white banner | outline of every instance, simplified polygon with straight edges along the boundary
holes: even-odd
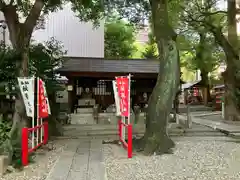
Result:
[[[119,116],[121,115],[120,108],[120,101],[117,90],[116,81],[114,80],[112,81],[113,87],[113,89],[115,101],[116,111],[116,115]]]
[[[34,115],[34,86],[35,86],[34,82],[34,78],[32,77],[26,77],[22,78],[18,78],[18,82],[21,94],[23,98],[24,103],[26,111],[26,115],[29,117],[33,117]]]

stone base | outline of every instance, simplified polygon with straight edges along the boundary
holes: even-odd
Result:
[[[77,110],[77,114],[89,113],[93,113],[93,108],[77,108],[76,112]]]
[[[117,124],[119,119],[119,117],[117,117],[115,113],[99,113],[99,124]],[[135,121],[135,117],[133,113],[130,118],[131,118],[130,121],[131,119],[131,124],[141,124],[145,124],[145,120],[144,113],[140,113],[139,118],[137,123]]]
[[[94,121],[92,113],[84,113],[82,114],[71,114],[71,124],[95,124],[95,121]]]
[[[0,176],[1,176],[5,173],[6,173],[8,165],[8,157],[6,156],[1,155],[0,158]]]

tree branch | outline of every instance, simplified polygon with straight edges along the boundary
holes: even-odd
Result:
[[[204,16],[210,16],[215,15],[220,13],[224,14],[228,14],[227,13],[226,11],[216,11],[214,12],[202,12],[200,13]]]
[[[18,41],[19,27],[20,27],[19,18],[17,13],[16,6],[10,5],[5,5],[2,7],[2,11],[4,15],[6,22],[6,23],[8,27],[10,36],[10,40],[14,48],[18,47],[17,46]]]
[[[6,5],[4,1],[2,0],[0,0],[0,10],[2,10]]]
[[[44,6],[44,4],[43,0],[35,0],[34,4],[31,10],[30,11],[28,16],[25,21],[23,25],[24,25],[22,30],[27,37],[28,35],[27,39],[28,37],[28,43],[30,39],[32,34],[33,30],[37,23],[37,21],[39,18],[41,14],[41,12]]]
[[[9,4],[9,5],[13,5],[14,1],[15,0],[11,0]]]

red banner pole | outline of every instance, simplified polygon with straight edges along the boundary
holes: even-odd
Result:
[[[132,126],[130,123],[128,126],[128,158],[132,158]]]
[[[22,128],[22,165],[24,166],[28,165],[28,128],[24,127],[26,128]]]
[[[129,83],[128,88],[128,124],[130,124],[130,120],[131,108],[131,93],[130,95],[131,91],[130,92],[131,88],[130,85],[131,87],[131,77],[130,73],[128,78],[130,79],[128,79]]]

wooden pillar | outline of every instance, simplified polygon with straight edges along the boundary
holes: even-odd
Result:
[[[73,95],[75,86],[74,81],[75,80],[71,77],[68,77],[68,83],[67,87],[68,95],[68,106],[69,112],[73,113],[74,109],[74,97]]]

